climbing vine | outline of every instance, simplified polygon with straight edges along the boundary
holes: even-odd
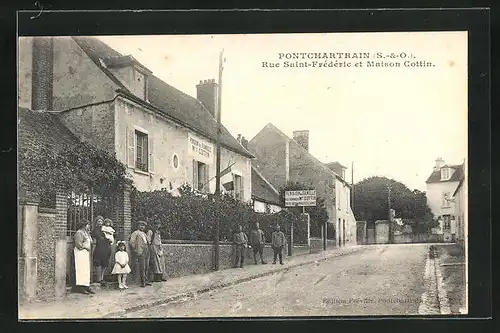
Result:
[[[43,198],[51,197],[56,187],[61,186],[70,192],[81,193],[93,193],[104,194],[113,192],[123,185],[128,184],[132,185],[132,181],[127,175],[126,166],[116,159],[115,156],[88,143],[81,142],[61,150],[49,151],[37,147],[21,148],[19,152],[19,189],[38,193]]]

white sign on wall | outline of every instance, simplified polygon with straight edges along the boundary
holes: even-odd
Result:
[[[212,144],[202,139],[191,134],[188,134],[188,154],[196,160],[206,164],[213,164],[213,160],[214,148]]]
[[[285,207],[304,206],[316,206],[316,190],[299,190],[297,191],[285,191]]]

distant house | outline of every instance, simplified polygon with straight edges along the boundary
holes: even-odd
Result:
[[[465,171],[461,177],[453,196],[455,206],[456,222],[456,241],[463,244],[466,240],[467,220],[468,222],[467,213],[467,189],[465,175]],[[464,162],[464,168],[467,166]]]
[[[60,119],[76,136],[116,155],[117,159],[126,164],[138,190],[149,191],[165,188],[176,188],[187,183],[200,192],[215,192],[216,124],[215,118],[218,84],[212,80],[202,80],[197,86],[197,98],[192,97],[165,83],[130,55],[122,55],[98,39],[86,37],[56,37],[40,38],[22,37],[19,41],[19,92],[21,105],[33,109],[57,110]],[[233,193],[239,200],[251,201],[251,160],[253,156],[222,126],[221,141],[221,169],[233,165],[223,181],[229,177],[234,185]]]
[[[333,231],[338,244],[356,243],[356,222],[350,206],[350,186],[342,177],[309,153],[309,131],[295,131],[292,140],[272,124],[268,124],[249,142],[248,149],[257,157],[252,163],[253,167],[267,179],[272,186],[278,190],[284,187],[287,180],[294,182],[299,182],[310,186],[316,190],[317,195],[325,199],[325,204],[329,217],[329,226]]]
[[[431,174],[426,182],[427,186],[426,196],[428,204],[434,216],[439,222],[439,227],[434,228],[433,232],[442,235],[444,241],[450,242],[454,240],[457,232],[456,218],[457,214],[455,204],[452,197],[459,184],[464,172],[463,165],[451,165],[445,164],[444,159],[438,158]]]

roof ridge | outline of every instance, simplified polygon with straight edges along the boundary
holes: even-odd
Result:
[[[115,57],[127,57],[114,49],[103,41],[93,36],[72,36],[72,38],[80,49],[90,58],[103,73],[121,89],[132,96],[139,98],[133,93],[108,69],[99,63],[100,55],[108,55],[105,53],[113,53]],[[172,99],[177,102],[181,102],[183,98],[188,102],[194,102],[200,109],[207,113],[211,120],[216,123],[215,119],[200,101],[196,98],[167,83],[159,77],[151,73],[150,77],[157,81],[156,84],[160,90],[162,85],[172,91],[173,95]],[[253,158],[253,154],[240,144],[225,126],[221,124],[223,135],[222,141],[228,141],[220,143],[226,148],[232,150],[241,155]],[[166,105],[158,105],[154,104],[150,101],[144,101],[148,105],[169,116],[175,122],[181,125],[188,122],[184,121],[175,114],[174,110],[169,111]],[[192,127],[197,129],[202,135],[211,140],[215,140],[208,130],[199,127],[195,124],[190,124]],[[96,43],[95,47],[91,43]]]
[[[273,124],[271,123],[270,123],[266,126],[270,125],[276,129],[280,135],[284,136],[287,139],[291,142],[294,142],[295,145],[301,149],[310,157],[311,157],[314,162],[325,170],[331,173],[337,177],[341,177],[336,173],[330,169],[323,163],[302,146],[295,140],[291,138],[288,136]]]

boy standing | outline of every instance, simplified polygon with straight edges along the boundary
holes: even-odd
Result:
[[[149,262],[150,256],[149,250],[149,246],[151,241],[145,232],[146,227],[147,223],[144,221],[138,221],[138,229],[131,234],[129,243],[133,253],[134,258],[133,262],[138,261],[139,267],[139,273],[141,281],[141,287],[149,286],[153,285],[148,280]]]
[[[255,224],[255,228],[256,229],[252,230],[250,239],[253,250],[254,260],[255,264],[257,264],[257,260],[256,256],[257,252],[259,253],[262,265],[267,263],[263,260],[263,250],[265,243],[265,239],[264,232],[259,228],[259,224],[257,221]]]
[[[234,245],[235,243],[236,257],[235,268],[238,267],[238,262],[240,268],[243,268],[244,257],[245,249],[247,246],[248,240],[247,235],[242,231],[242,227],[240,224],[238,227],[238,232],[234,234],[233,241]]]
[[[282,252],[283,249],[286,244],[286,239],[284,233],[280,231],[280,226],[278,225],[276,226],[276,230],[272,235],[272,246],[274,254],[274,259],[273,264],[276,264],[276,260],[278,255],[279,255],[280,264],[283,265]]]

